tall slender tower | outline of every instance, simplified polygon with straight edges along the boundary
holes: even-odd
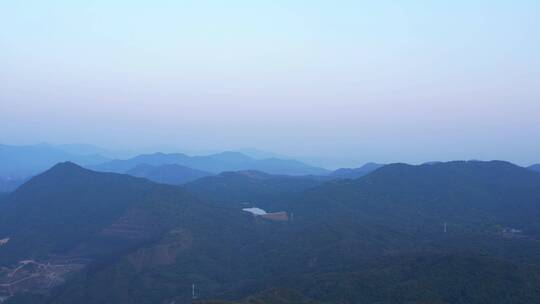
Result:
[[[195,285],[193,282],[192,287],[192,298],[193,300],[196,299],[195,290]]]
[[[447,231],[447,224],[448,223],[444,222],[444,233],[448,232]]]

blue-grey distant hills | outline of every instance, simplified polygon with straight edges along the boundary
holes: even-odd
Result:
[[[13,191],[18,187],[28,180],[30,178],[18,178],[4,177],[0,177],[0,193],[5,192],[9,192]]]
[[[174,185],[180,185],[204,177],[213,175],[213,173],[195,169],[176,164],[169,164],[154,166],[156,165],[140,164],[129,170],[126,173],[133,176],[145,178],[158,183]]]
[[[254,148],[244,148],[242,149],[236,150],[233,152],[238,152],[255,159],[267,159],[272,158],[287,159],[291,159],[293,158],[285,155],[284,155],[266,151],[261,150]]]
[[[203,156],[191,156],[181,153],[173,153],[169,154],[161,153],[147,154],[141,155],[125,160],[113,160],[97,165],[88,167],[94,170],[107,172],[126,173],[131,169],[141,164],[146,164],[156,166],[168,164],[175,164],[180,165],[194,169],[214,173],[218,173],[226,171],[256,170],[272,174],[301,175],[325,175],[331,172],[327,169],[311,166],[295,160],[288,160],[275,158],[261,159],[255,159],[238,152],[224,152]]]
[[[529,165],[528,169],[531,170],[535,171],[540,172],[540,164],[535,164],[530,166]]]
[[[12,145],[6,145],[0,144],[0,177],[12,180],[25,178],[43,172],[59,162],[71,161],[83,165],[91,165],[106,162],[108,158],[95,154],[88,154],[82,155],[68,152],[58,147],[46,144],[18,146]]]
[[[341,168],[334,171],[330,174],[331,177],[343,179],[353,179],[361,177],[366,175],[386,165],[382,164],[374,163],[370,162],[358,168]]]

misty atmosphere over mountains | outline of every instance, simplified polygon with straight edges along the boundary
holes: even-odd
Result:
[[[0,2],[0,304],[540,304],[540,0],[463,0],[443,1],[279,0],[136,0],[29,0]]]
[[[361,167],[330,170],[290,159],[255,159],[239,152],[225,152],[202,156],[191,156],[181,153],[153,153],[118,159],[104,149],[93,149],[92,154],[50,145],[24,146],[2,145],[0,151],[2,190],[0,197],[0,298],[5,303],[416,303],[531,303],[540,299],[540,174],[535,165],[526,168],[502,161],[474,161],[428,162],[419,165],[367,163]]]

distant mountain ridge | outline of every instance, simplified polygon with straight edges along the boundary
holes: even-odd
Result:
[[[51,288],[63,284],[67,276],[77,274],[90,277],[99,270],[131,253],[129,265],[173,265],[176,258],[198,246],[212,246],[218,242],[212,238],[225,233],[230,229],[241,231],[240,227],[252,219],[238,210],[214,209],[180,187],[160,184],[123,174],[96,172],[88,170],[68,161],[57,165],[27,182],[14,192],[0,199],[0,237],[5,243],[0,245],[0,271],[0,297],[6,294],[45,293]],[[152,248],[144,257],[145,249],[141,249],[137,258],[138,249],[145,246]],[[79,298],[65,303],[85,303]],[[44,303],[39,300],[33,300],[29,303]],[[196,254],[189,254],[194,259],[198,258]],[[101,293],[96,293],[95,298],[101,297]],[[112,303],[120,303],[116,298]],[[207,249],[201,252],[214,252]],[[168,254],[163,255],[163,248]],[[19,284],[20,280],[26,284]]]
[[[270,208],[269,211],[280,211],[278,210],[272,210],[272,202],[295,193],[302,193],[304,190],[318,186],[331,179],[330,178],[318,176],[300,176],[274,175],[252,170],[245,171],[224,172],[214,176],[210,176],[198,179],[189,183],[183,184],[184,188],[204,199],[217,205],[235,208],[254,207]]]
[[[145,178],[155,182],[173,185],[179,185],[204,177],[213,175],[212,173],[194,169],[176,164],[168,164],[155,166],[146,164],[140,164],[129,170],[126,173],[133,176]]]
[[[55,146],[44,144],[23,146],[5,145],[0,144],[0,177],[8,177],[17,179],[24,178],[40,173],[48,169],[57,163],[67,161],[71,161],[83,165],[94,165],[108,160],[108,158],[95,154],[91,154],[81,155],[67,152],[64,150]]]
[[[251,268],[243,263],[250,253],[263,254],[261,249],[246,248],[244,244],[253,244],[274,227],[269,223],[256,223],[254,218],[237,209],[212,206],[190,194],[181,187],[157,184],[147,180],[123,174],[94,172],[68,162],[59,164],[32,179],[0,202],[0,239],[6,242],[0,250],[0,265],[4,266],[0,272],[0,295],[15,293],[11,303],[160,303],[171,298],[190,299],[192,281],[195,276],[198,282],[208,282],[207,294],[223,293],[227,282],[242,286],[235,273],[245,274]],[[154,277],[156,286],[151,288],[157,293],[153,296],[140,298],[133,293],[146,293],[151,290],[143,282],[151,278],[155,272],[162,274],[169,271],[169,275]],[[107,282],[103,287],[100,282],[114,278],[114,282],[133,282],[134,288],[119,288]],[[73,277],[67,284],[49,294],[51,287],[61,286],[69,275]],[[233,250],[219,250],[224,243]],[[48,295],[52,297],[47,301],[43,298]],[[236,254],[242,250],[245,254]]]
[[[138,165],[143,164],[154,165],[175,164],[203,171],[214,173],[219,173],[227,171],[256,170],[272,174],[303,175],[324,175],[330,172],[326,169],[310,166],[295,160],[286,160],[273,158],[260,160],[252,158],[238,152],[224,152],[220,153],[203,156],[191,156],[181,153],[174,153],[170,154],[160,153],[148,154],[140,155],[130,159],[124,160],[114,160],[88,167],[98,171],[124,173]]]
[[[78,155],[100,155],[106,158],[111,159],[117,158],[132,157],[134,153],[130,151],[114,150],[107,149],[97,146],[89,144],[79,143],[75,143],[73,144],[67,144],[55,145],[54,147],[62,150],[68,153]]]
[[[329,175],[336,178],[338,178],[355,179],[366,175],[384,166],[384,164],[380,164],[369,162],[371,163],[367,163],[362,166],[358,168],[341,168],[334,171]]]

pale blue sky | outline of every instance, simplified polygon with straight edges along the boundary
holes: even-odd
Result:
[[[180,150],[216,150],[255,147],[283,154],[335,158],[352,165],[366,161],[390,162],[395,161],[415,162],[456,159],[504,159],[524,164],[540,161],[540,1],[162,1],[67,1],[27,1],[0,0],[0,142],[17,144],[43,142],[86,142],[113,148],[176,147]]]

